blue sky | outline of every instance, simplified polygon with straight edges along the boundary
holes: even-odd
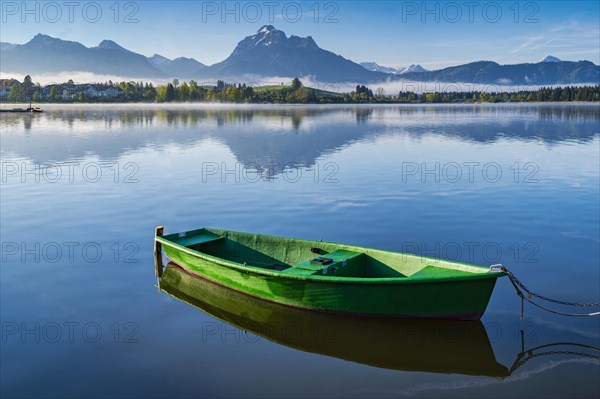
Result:
[[[401,66],[417,63],[431,69],[484,59],[502,63],[536,62],[549,53],[565,60],[589,60],[600,64],[600,10],[598,1],[443,1],[433,2],[411,1],[252,1],[248,2],[194,1],[163,2],[159,1],[110,1],[75,1],[72,7],[63,2],[28,2],[28,14],[20,1],[2,1],[0,35],[2,42],[25,43],[38,32],[95,47],[102,39],[110,39],[133,51],[148,55],[158,53],[171,58],[180,56],[193,57],[208,65],[225,59],[242,38],[252,34],[264,24],[271,24],[291,35],[312,36],[318,45],[355,61],[374,61],[384,65]]]

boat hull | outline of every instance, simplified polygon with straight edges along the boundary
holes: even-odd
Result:
[[[229,288],[260,299],[292,307],[316,311],[366,316],[466,320],[479,320],[484,313],[494,288],[498,275],[491,274],[468,279],[405,281],[394,279],[387,281],[372,281],[336,282],[329,279],[304,279],[230,267],[163,242],[163,247],[167,256],[174,262],[197,276]]]

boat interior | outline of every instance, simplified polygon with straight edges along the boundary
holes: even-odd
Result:
[[[425,279],[453,277],[484,273],[488,269],[480,267],[467,265],[414,255],[325,242],[304,240],[205,228],[182,233],[177,233],[164,236],[167,240],[201,253],[233,262],[249,267],[269,270],[291,275],[321,275],[333,277],[383,278],[404,278]]]

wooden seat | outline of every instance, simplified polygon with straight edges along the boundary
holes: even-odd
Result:
[[[197,246],[206,243],[211,242],[225,238],[219,235],[214,234],[205,230],[200,230],[193,233],[189,233],[184,236],[178,237],[172,240],[179,245],[188,247]]]
[[[283,271],[283,273],[301,275],[321,274],[328,275],[326,274],[337,275],[337,271],[346,267],[350,261],[364,255],[362,252],[356,252],[345,250],[338,250],[321,255],[318,257],[332,259],[332,262],[326,265],[317,264],[311,263],[311,259],[299,263],[288,269]]]

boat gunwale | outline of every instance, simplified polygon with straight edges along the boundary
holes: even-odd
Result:
[[[165,237],[181,234],[187,234],[201,230],[215,230],[266,237],[287,238],[275,236],[211,228],[207,227],[180,233],[173,233],[166,236],[155,236],[155,241],[194,256],[214,263],[223,266],[247,273],[252,273],[280,278],[318,282],[346,283],[355,284],[416,284],[446,282],[455,282],[467,280],[474,280],[503,277],[506,273],[500,272],[493,272],[485,267],[465,263],[443,260],[449,263],[481,269],[481,273],[468,272],[471,274],[450,277],[430,278],[432,277],[412,278],[410,276],[400,277],[334,277],[323,275],[301,275],[287,274],[258,267],[252,267],[226,259],[204,253],[176,243]],[[357,249],[379,251],[395,254],[405,254],[400,252],[328,242],[294,238],[296,240],[308,243],[323,243],[343,246],[341,249]],[[422,257],[424,259],[430,259],[435,262],[441,259]],[[193,270],[184,264],[180,266]],[[416,256],[412,254],[405,255]]]

